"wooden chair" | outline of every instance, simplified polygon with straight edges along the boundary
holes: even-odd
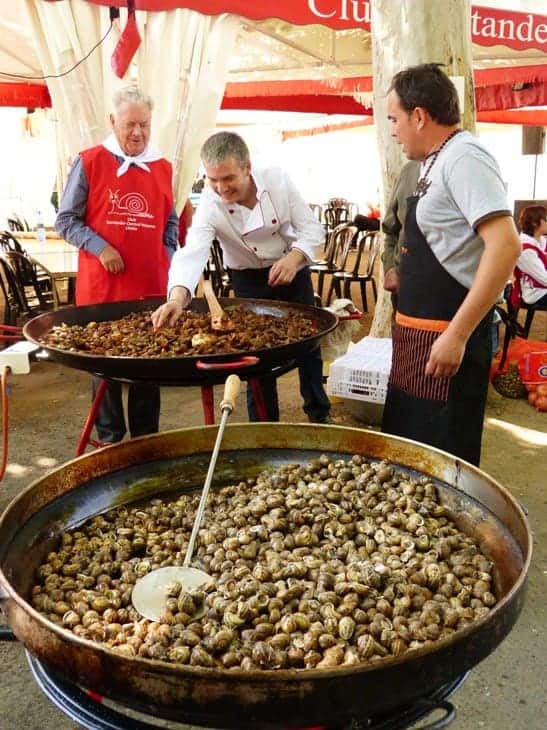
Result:
[[[350,247],[353,239],[357,233],[357,228],[347,224],[343,224],[336,227],[330,235],[327,244],[325,252],[325,258],[309,266],[309,272],[318,274],[317,293],[320,299],[322,298],[325,276],[332,275],[336,272],[340,271],[343,262],[347,257],[347,251]]]
[[[368,311],[366,286],[369,281],[372,286],[375,302],[377,298],[377,288],[374,276],[374,267],[379,251],[379,238],[377,232],[364,232],[356,241],[355,257],[351,266],[349,259],[351,244],[346,248],[340,270],[333,273],[329,291],[327,297],[327,306],[331,300],[334,291],[338,297],[351,298],[351,285],[355,282],[359,282],[362,301],[363,311]]]
[[[25,226],[22,220],[17,216],[12,216],[7,219],[8,225],[11,231],[22,231],[26,230]]]
[[[348,207],[329,207],[324,210],[324,221],[327,238],[327,246],[328,244],[328,239],[333,231],[340,225],[350,223],[350,217]]]
[[[0,258],[0,292],[2,299],[3,317],[1,322],[5,325],[14,326],[18,324],[18,320],[22,314],[22,302],[17,290],[17,286],[9,280],[12,276],[11,271],[5,271],[6,264]]]
[[[22,313],[33,316],[41,312],[53,309],[55,302],[53,294],[54,283],[48,273],[42,270],[31,262],[25,255],[15,251],[4,251],[0,256],[3,263],[4,273],[12,292],[13,301],[18,301],[18,306]]]

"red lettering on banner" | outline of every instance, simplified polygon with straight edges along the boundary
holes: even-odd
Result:
[[[137,10],[159,11],[182,7],[192,9],[203,14],[212,15],[231,13],[255,20],[278,18],[293,24],[302,25],[318,23],[336,30],[355,28],[370,31],[370,0],[277,0],[269,0],[178,0],[135,0]],[[547,18],[545,14],[529,13],[476,6],[471,7],[471,33],[473,42],[481,46],[503,45],[518,50],[537,49],[542,52],[546,52],[547,30]],[[88,0],[97,4],[123,6],[127,5],[127,0]]]
[[[316,16],[322,18],[333,18],[344,21],[353,21],[359,23],[370,24],[370,0],[341,0],[337,3],[333,3],[332,0],[307,0],[309,10]],[[339,7],[333,9],[334,4]]]
[[[544,52],[547,33],[547,25],[544,21],[546,16],[529,13],[514,12],[490,8],[476,7],[472,9],[471,21],[472,41],[480,45],[495,45],[499,44],[520,50],[524,50],[534,47]]]

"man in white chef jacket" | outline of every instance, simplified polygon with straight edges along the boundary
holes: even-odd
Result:
[[[209,185],[205,187],[188,233],[186,246],[176,251],[171,262],[166,303],[153,312],[152,321],[156,328],[166,324],[174,324],[190,301],[206,264],[213,239],[217,239],[222,247],[225,266],[230,269],[234,291],[237,297],[268,299],[309,304],[314,304],[313,288],[308,266],[313,261],[315,248],[323,242],[324,231],[289,177],[279,167],[251,168],[248,146],[239,135],[231,132],[220,132],[210,137],[202,146],[201,157]],[[303,357],[299,364],[300,389],[304,402],[304,410],[311,422],[328,423],[330,404],[323,387],[321,354],[318,348]],[[279,410],[275,378],[260,378],[268,420],[279,421]],[[250,388],[247,397],[250,421],[259,420]]]

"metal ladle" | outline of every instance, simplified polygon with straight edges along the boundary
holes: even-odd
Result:
[[[201,524],[227,420],[235,407],[235,402],[239,393],[241,382],[237,375],[233,374],[226,379],[223,399],[220,404],[222,415],[213,451],[189,541],[184,561],[182,566],[168,566],[152,571],[137,581],[132,592],[132,603],[136,610],[144,617],[153,621],[159,621],[164,610],[171,586],[175,583],[179,583],[181,587],[181,592],[190,592],[212,582],[212,578],[206,572],[190,566],[195,544]],[[198,618],[205,612],[205,608],[201,607],[196,610],[193,617]]]

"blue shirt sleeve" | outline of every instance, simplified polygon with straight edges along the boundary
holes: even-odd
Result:
[[[84,223],[89,189],[81,157],[78,155],[70,171],[55,222],[55,229],[67,242],[82,250],[88,251],[98,256],[106,246],[107,242],[88,226]]]
[[[170,261],[179,244],[178,238],[179,236],[179,219],[174,206],[166,224],[163,236],[163,242],[168,251],[169,259]]]

